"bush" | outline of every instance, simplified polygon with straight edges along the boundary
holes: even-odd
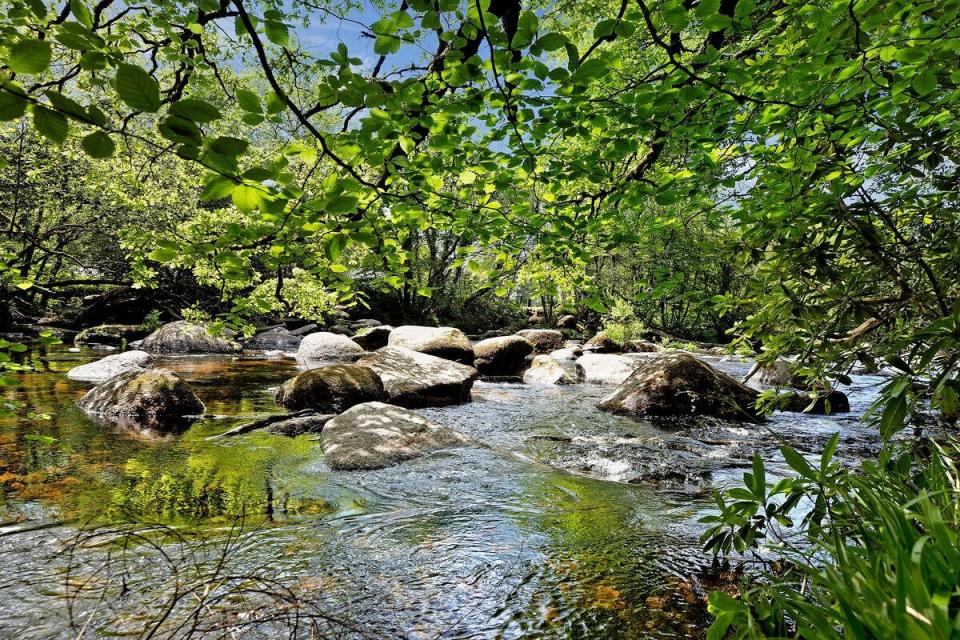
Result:
[[[625,300],[618,298],[614,302],[609,312],[605,317],[602,329],[610,338],[621,345],[633,340],[638,340],[644,337],[647,329],[643,323],[636,317],[634,308]]]
[[[712,525],[704,536],[707,549],[723,554],[759,550],[775,553],[779,558],[744,588],[739,600],[719,591],[710,594],[709,609],[715,618],[708,637],[759,638],[765,637],[840,638],[948,638],[960,627],[960,480],[956,465],[960,449],[954,440],[942,446],[931,440],[918,441],[913,451],[887,444],[876,461],[864,461],[860,470],[851,470],[833,458],[839,436],[834,436],[816,465],[787,446],[782,449],[785,460],[798,475],[768,485],[762,460],[755,456],[752,472],[745,474],[745,485],[717,495],[719,514],[702,519]]]

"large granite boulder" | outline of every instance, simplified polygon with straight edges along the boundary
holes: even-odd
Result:
[[[533,345],[523,337],[515,335],[490,338],[479,342],[474,345],[474,365],[481,375],[496,376],[512,376],[519,375],[527,365],[527,358],[533,351]]]
[[[562,346],[565,339],[563,333],[557,330],[547,329],[525,329],[517,332],[515,334],[527,339],[533,344],[535,352],[539,354],[546,354],[558,349]]]
[[[223,336],[214,336],[208,333],[205,327],[184,321],[176,321],[164,325],[145,338],[139,347],[143,350],[152,353],[176,353],[221,354],[236,353],[241,349],[239,344]]]
[[[401,407],[379,402],[358,404],[330,420],[324,425],[322,433],[322,445],[327,463],[333,470],[370,470],[384,468],[417,458],[437,450],[467,445],[472,442],[468,437]]]
[[[755,384],[779,387],[788,386],[797,386],[798,380],[795,380],[795,365],[786,359],[778,358],[773,363],[766,365],[762,365],[758,362],[754,364],[747,376],[746,380]]]
[[[89,344],[101,344],[117,346],[145,338],[151,331],[144,325],[132,325],[110,324],[91,327],[81,330],[74,338],[74,345]]]
[[[641,363],[636,359],[620,355],[587,353],[577,359],[575,363],[578,380],[586,383],[609,385],[618,385],[625,381]]]
[[[362,347],[364,350],[371,351],[387,346],[393,327],[389,325],[380,325],[373,327],[360,328],[351,339]]]
[[[850,411],[849,399],[844,393],[836,389],[815,391],[815,398],[811,397],[811,392],[790,391],[778,395],[777,405],[781,410],[789,412],[807,413],[817,415],[830,415],[840,413],[846,413]]]
[[[556,321],[555,325],[557,329],[577,330],[577,320],[575,316],[567,314],[559,317]]]
[[[588,340],[582,347],[584,352],[605,353],[615,353],[624,351],[624,345],[616,341],[605,331],[600,331]]]
[[[296,351],[300,346],[302,339],[301,337],[293,334],[284,327],[275,327],[256,334],[244,343],[244,349],[258,351]]]
[[[354,405],[365,402],[387,400],[383,384],[378,374],[368,367],[352,364],[337,364],[323,366],[306,371],[285,382],[276,392],[274,397],[277,404],[291,411],[310,409],[326,413],[338,413]]]
[[[139,372],[151,366],[152,358],[150,354],[139,350],[133,350],[107,356],[99,360],[75,367],[66,373],[69,379],[90,382],[102,382],[121,373],[134,371]]]
[[[329,332],[316,332],[308,335],[303,338],[297,351],[297,359],[305,366],[312,367],[327,362],[351,362],[363,355],[364,351],[357,343],[345,336]]]
[[[391,403],[411,408],[457,404],[469,401],[473,383],[479,374],[475,368],[441,358],[399,347],[389,346],[363,356],[356,364],[371,367],[380,377]]]
[[[395,328],[390,334],[387,346],[394,347],[399,347],[469,365],[473,365],[474,355],[473,348],[467,336],[459,330],[451,327],[433,327],[406,325]]]
[[[529,384],[563,385],[570,384],[577,382],[567,369],[551,356],[547,355],[538,355],[534,357],[530,366],[523,375],[523,382]]]
[[[101,383],[86,393],[77,403],[81,408],[108,418],[127,418],[153,425],[203,413],[205,407],[188,384],[175,373],[164,369],[148,369],[121,373]]]
[[[709,416],[731,420],[756,422],[762,419],[755,407],[757,392],[692,356],[684,353],[671,353],[660,356],[641,365],[612,393],[603,399],[597,406],[602,410],[635,418]]]

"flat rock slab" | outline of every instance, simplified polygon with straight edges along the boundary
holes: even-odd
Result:
[[[384,347],[359,359],[356,364],[371,367],[380,377],[391,403],[410,408],[464,403],[470,400],[472,386],[479,373],[475,368],[437,357],[398,347]]]
[[[327,463],[333,470],[371,470],[389,467],[427,454],[437,450],[467,445],[472,442],[467,436],[425,418],[404,408],[379,402],[372,402],[357,405],[328,421],[323,427],[322,444]]]
[[[212,335],[208,333],[205,327],[183,321],[176,321],[162,326],[144,339],[140,346],[142,350],[152,353],[196,353],[223,354],[239,352],[241,348],[239,344],[225,337]]]
[[[145,351],[133,350],[107,356],[99,360],[73,368],[67,373],[67,377],[72,380],[91,382],[102,382],[121,373],[133,371],[142,371],[151,366],[153,357]]]

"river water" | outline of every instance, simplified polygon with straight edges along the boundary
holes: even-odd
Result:
[[[593,404],[611,389],[590,384],[556,388],[478,381],[470,404],[420,411],[486,445],[445,451],[381,471],[331,472],[315,436],[287,437],[255,432],[229,439],[207,439],[240,423],[274,412],[272,390],[296,372],[293,360],[246,357],[167,357],[160,362],[191,381],[209,414],[177,436],[155,437],[99,423],[73,404],[91,385],[66,380],[65,371],[103,355],[100,351],[32,353],[33,372],[24,373],[10,395],[22,404],[15,416],[0,418],[0,638],[124,637],[626,638],[703,637],[708,623],[703,598],[711,587],[710,558],[700,551],[698,518],[711,511],[713,489],[736,484],[756,450],[767,460],[769,478],[787,472],[778,451],[784,440],[802,453],[816,454],[835,431],[841,431],[839,455],[851,460],[871,455],[877,447],[876,433],[859,418],[877,395],[884,378],[857,375],[848,389],[852,413],[830,418],[777,412],[763,427],[708,421],[673,430],[602,413]],[[742,377],[749,362],[709,358],[710,364]]]

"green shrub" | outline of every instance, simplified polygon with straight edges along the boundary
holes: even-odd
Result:
[[[620,344],[624,344],[630,341],[642,339],[648,328],[636,317],[634,307],[623,298],[618,298],[613,303],[608,314],[604,318],[602,329],[610,338]]]

